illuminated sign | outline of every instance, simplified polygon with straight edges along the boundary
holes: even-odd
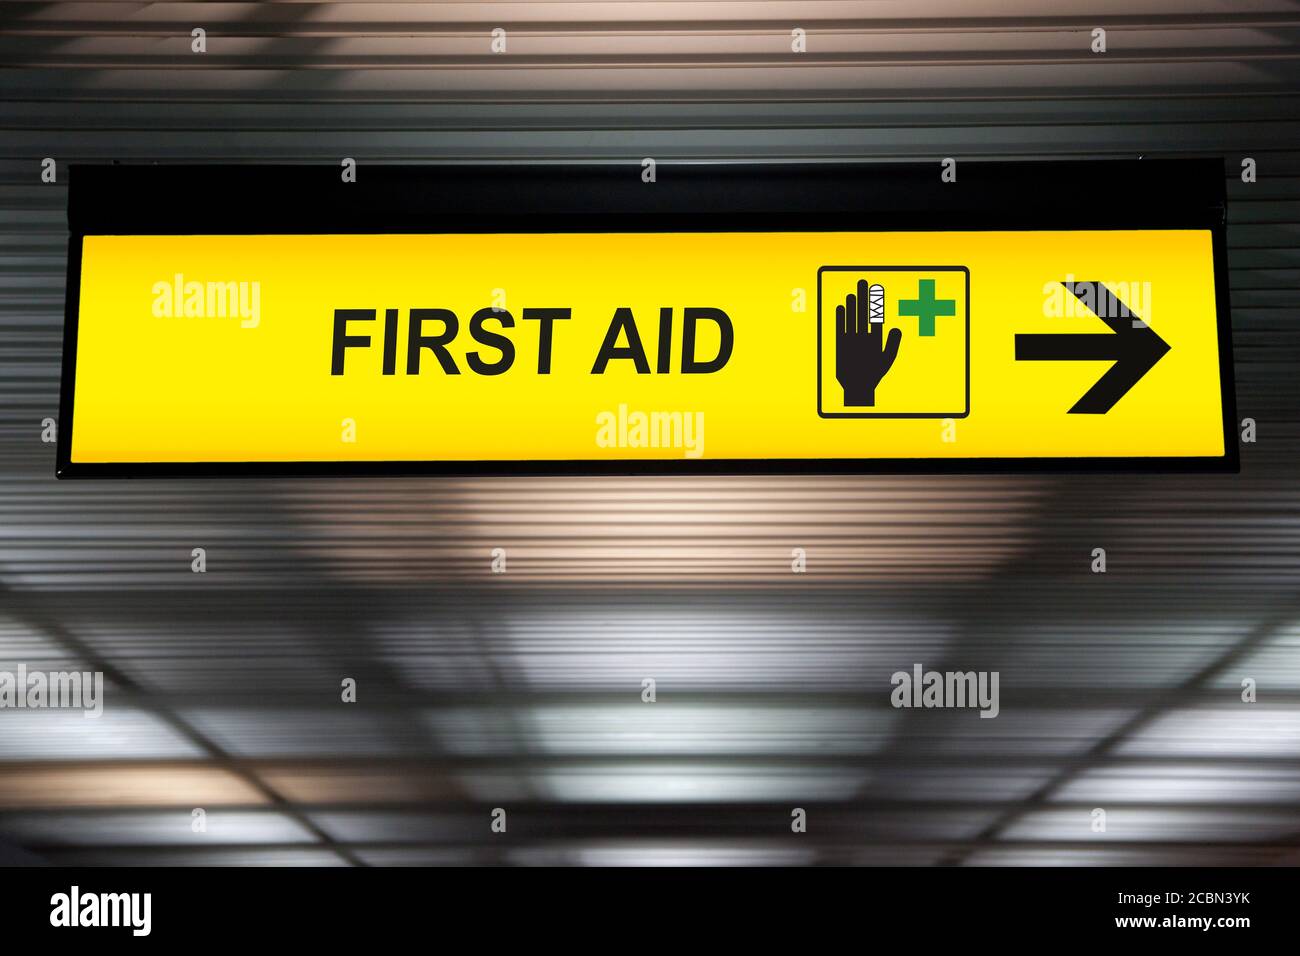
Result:
[[[293,207],[241,230],[238,209],[166,223],[95,207],[79,231],[74,201],[75,265],[70,285],[60,475],[275,472],[496,471],[958,470],[1041,465],[1234,467],[1230,355],[1214,209],[1188,202],[1201,218],[1152,213],[1149,225],[1065,220],[1063,228],[1029,227],[1000,212],[981,229],[965,217],[952,229],[934,212],[901,229],[901,209],[874,217],[888,228],[849,228],[831,211],[790,212],[747,221],[742,208],[715,217],[695,209],[665,221],[655,195],[673,171],[665,167],[651,184],[621,212],[576,216],[545,193],[465,230],[466,214],[373,222],[348,204],[346,184],[329,191],[351,211],[334,228],[292,227]],[[603,177],[591,186],[593,197],[612,192]],[[885,174],[853,170],[863,184]]]

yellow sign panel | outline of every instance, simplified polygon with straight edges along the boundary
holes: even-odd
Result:
[[[1211,232],[1198,230],[1127,231],[111,236],[84,237],[76,328],[70,464],[202,463],[745,460],[1216,458],[1226,455]]]

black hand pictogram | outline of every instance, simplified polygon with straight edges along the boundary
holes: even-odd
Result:
[[[836,378],[844,392],[844,404],[851,407],[873,406],[875,402],[875,389],[895,361],[902,335],[901,329],[893,328],[885,335],[883,322],[869,322],[868,283],[859,279],[856,294],[849,293],[845,303],[836,308]]]

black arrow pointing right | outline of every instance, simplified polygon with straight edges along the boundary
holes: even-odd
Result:
[[[1109,326],[1111,333],[1087,334],[1016,334],[1015,339],[1015,359],[1020,360],[1094,361],[1111,360],[1115,363],[1068,411],[1072,414],[1105,414],[1171,349],[1169,345],[1145,324],[1133,325],[1140,318],[1110,290],[1100,282],[1077,282],[1061,284]]]

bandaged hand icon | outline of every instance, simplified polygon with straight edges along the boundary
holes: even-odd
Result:
[[[895,362],[902,335],[901,329],[893,328],[885,335],[885,290],[880,284],[870,285],[864,280],[858,280],[856,293],[847,294],[845,303],[836,307],[836,379],[844,392],[844,405],[852,407],[874,407],[876,387]]]

